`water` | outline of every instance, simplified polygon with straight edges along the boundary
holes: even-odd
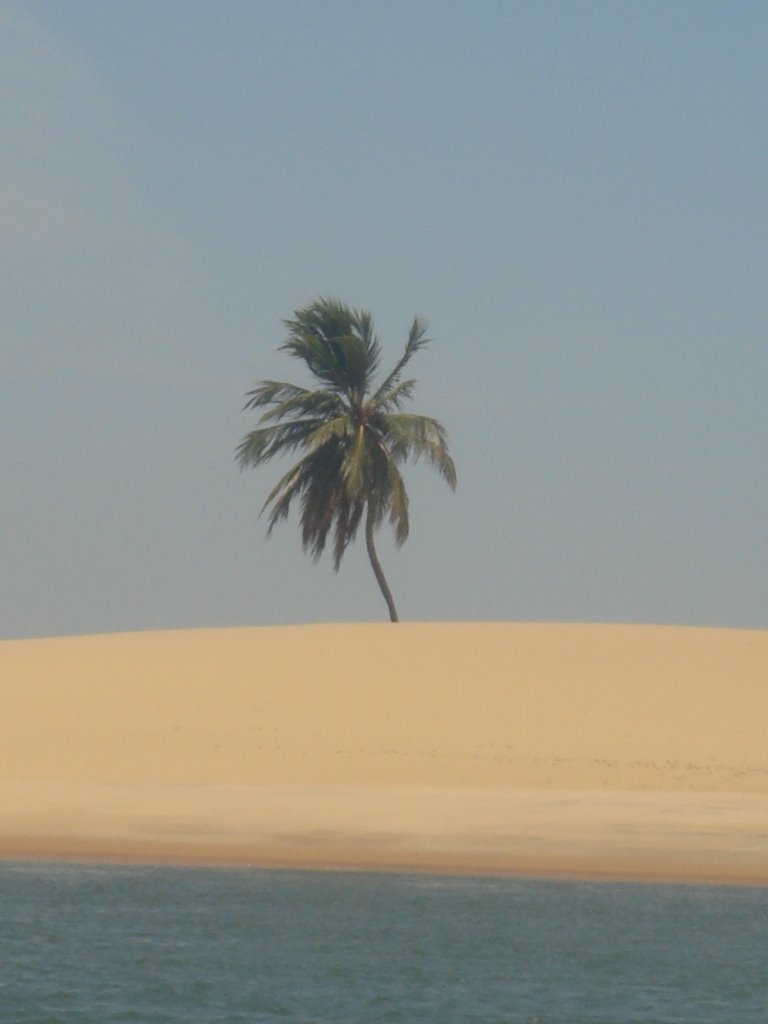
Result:
[[[0,1024],[274,1024],[640,1024],[766,1024],[768,1020],[768,889],[569,883],[389,875],[0,864]]]

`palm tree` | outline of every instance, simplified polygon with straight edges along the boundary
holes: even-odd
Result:
[[[245,435],[235,452],[241,469],[299,449],[302,456],[268,494],[262,512],[269,507],[268,533],[286,516],[294,498],[301,500],[302,545],[316,560],[322,554],[330,531],[333,535],[334,568],[338,571],[345,550],[354,539],[364,515],[367,553],[393,622],[398,621],[395,604],[376,553],[373,534],[387,515],[399,547],[409,534],[408,498],[399,466],[424,455],[453,489],[457,478],[444,427],[435,419],[401,411],[404,403],[412,397],[416,380],[403,378],[404,369],[414,355],[428,343],[425,322],[414,318],[403,355],[377,387],[373,382],[380,361],[380,345],[369,313],[350,308],[334,298],[321,298],[294,313],[294,318],[284,321],[289,335],[279,349],[304,362],[316,382],[311,389],[267,379],[248,392],[245,409],[263,409],[258,428]]]

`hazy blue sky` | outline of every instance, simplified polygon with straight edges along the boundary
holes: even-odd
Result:
[[[449,429],[460,478],[455,496],[421,464],[406,472],[412,504],[411,538],[399,553],[382,537],[381,556],[404,619],[623,621],[768,627],[768,345],[768,61],[768,5],[762,2],[339,2],[0,0],[0,235],[2,496],[0,634],[5,637],[180,627],[384,619],[387,613],[359,544],[334,576],[329,560],[314,565],[301,551],[295,517],[267,540],[259,509],[281,465],[239,475],[231,453],[254,419],[241,411],[243,394],[259,377],[296,377],[300,367],[276,353],[285,316],[321,293],[372,310],[389,360],[397,358],[415,312],[430,320],[434,344],[412,364],[420,383],[414,408],[439,417]]]

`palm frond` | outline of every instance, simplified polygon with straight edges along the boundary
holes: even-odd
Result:
[[[316,561],[324,551],[327,535],[331,528],[344,492],[339,470],[341,456],[338,447],[334,445],[327,445],[313,451],[309,457],[311,470],[307,475],[306,485],[302,489],[302,509],[301,513],[302,545]]]
[[[308,439],[323,425],[323,421],[317,418],[310,418],[259,428],[246,434],[235,450],[235,458],[241,470],[249,466],[256,466],[270,459],[275,455],[289,453],[299,447],[305,446]]]
[[[322,298],[295,312],[293,319],[284,321],[289,333],[280,349],[303,361],[315,377],[338,392],[359,400],[366,393],[379,362],[380,349],[369,312],[354,310],[333,298]]]
[[[449,452],[447,433],[441,423],[433,418],[407,413],[389,413],[376,418],[376,424],[396,461],[417,460],[424,455],[450,485],[452,489],[456,487],[456,473],[454,464]]]
[[[373,322],[370,312],[362,310],[354,310],[354,319],[356,332],[363,344],[366,354],[367,367],[366,372],[367,377],[365,391],[369,389],[370,383],[378,369],[380,358],[380,344],[374,329]]]
[[[351,436],[354,430],[353,424],[348,415],[344,414],[333,419],[322,423],[317,429],[306,437],[305,444],[308,449],[318,448],[333,439],[338,440]]]
[[[417,383],[415,379],[408,379],[394,384],[389,391],[379,395],[378,399],[375,400],[375,411],[387,412],[393,409],[400,410],[404,402],[409,401],[412,397]],[[374,405],[374,401],[370,404]]]
[[[402,546],[409,534],[409,501],[405,485],[394,458],[387,452],[386,466],[389,490],[388,506],[390,522],[394,528],[396,542],[398,547]]]
[[[352,502],[347,495],[343,493],[337,505],[334,533],[334,570],[338,571],[344,554],[347,548],[355,539],[363,514],[365,502]]]
[[[270,492],[265,500],[261,510],[262,514],[271,506],[271,510],[268,522],[267,535],[270,535],[277,522],[287,517],[293,498],[300,493],[306,482],[306,477],[309,470],[309,458],[307,457],[294,465],[278,482]]]
[[[399,381],[403,370],[412,357],[422,348],[429,344],[430,339],[426,335],[428,328],[427,323],[418,317],[415,317],[411,326],[408,338],[403,355],[376,391],[372,399],[372,404],[378,404],[384,395],[388,393]]]
[[[353,501],[365,501],[367,491],[370,489],[371,474],[371,434],[363,426],[359,426],[346,447],[340,469],[346,492]]]
[[[244,406],[244,411],[301,397],[311,394],[306,388],[300,387],[287,382],[265,380],[259,382],[256,387],[246,393],[247,401]]]
[[[265,501],[262,512],[271,506],[267,531],[270,535],[274,526],[288,515],[292,501],[298,497],[301,501],[302,546],[317,560],[324,548],[327,535],[333,519],[333,490],[338,487],[338,452],[327,446],[322,449],[312,451],[292,467],[272,490]]]
[[[314,416],[318,417],[338,415],[345,407],[343,402],[337,394],[323,389],[308,390],[285,382],[263,381],[246,394],[248,401],[244,407],[245,410],[271,406],[261,416],[259,422],[264,423],[296,416]]]

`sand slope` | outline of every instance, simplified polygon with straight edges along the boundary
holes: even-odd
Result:
[[[0,853],[341,866],[401,867],[768,882],[768,632],[589,625],[453,624],[383,624],[188,631],[0,642]]]

